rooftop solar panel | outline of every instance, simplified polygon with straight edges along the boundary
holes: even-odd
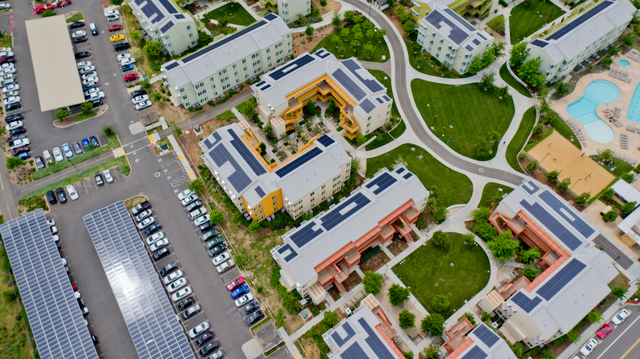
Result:
[[[384,102],[384,100],[380,97],[379,97],[375,99],[379,102],[377,103],[383,104]]]
[[[252,152],[247,146],[238,136],[232,129],[227,129],[228,132],[234,140],[229,141],[232,145],[245,161],[251,168],[257,177],[267,172],[264,167]]]
[[[146,5],[141,9],[148,20],[149,19],[154,18],[150,21],[154,24],[160,21],[164,18],[164,14],[160,11],[154,3],[150,1],[147,1]],[[152,15],[156,15],[155,17]]]
[[[287,244],[283,246],[277,251],[282,255],[286,255],[284,258],[285,262],[289,262],[291,259],[295,258],[298,254],[291,246],[290,244]]]
[[[367,344],[373,351],[379,359],[397,359],[390,351],[387,347],[374,332],[374,331],[369,325],[363,317],[358,320],[359,323],[369,336],[364,340]]]
[[[468,30],[471,31],[475,31],[476,29],[459,15],[449,8],[445,8],[444,11],[448,14],[455,20],[462,25]]]
[[[467,50],[470,52],[471,52],[475,49],[470,45],[466,45],[465,48]]]
[[[250,32],[255,30],[267,24],[267,22],[263,21],[259,21],[259,22],[244,29],[238,32],[224,38],[214,43],[203,49],[188,56],[181,60],[183,63],[187,63],[204,55],[212,51],[245,35]]]
[[[344,329],[345,335],[344,339],[339,333],[338,330],[339,328],[335,330],[334,331],[331,335],[332,338],[338,347],[342,347],[345,343],[355,335],[355,332],[348,322],[345,322],[340,328]]]
[[[474,39],[472,42],[476,45],[480,45],[481,43],[481,41],[477,39]]]
[[[307,162],[321,154],[323,152],[318,147],[314,147],[314,148],[302,154],[292,161],[283,167],[276,171],[276,174],[281,178],[287,175]]]
[[[270,73],[268,75],[276,81],[287,75],[294,72],[303,67],[309,63],[315,61],[314,57],[308,54],[306,54],[300,57],[299,57],[285,65]]]
[[[255,190],[258,195],[258,197],[259,195],[261,199],[262,198],[266,195],[262,188],[259,186],[257,186]]]
[[[335,142],[330,136],[325,134],[326,135],[324,135],[317,139],[317,143],[318,142],[324,146],[327,147]]]
[[[405,170],[405,169],[401,167],[402,168],[400,168],[394,172],[398,173],[396,174],[400,174],[404,172]]]
[[[173,4],[168,0],[159,0],[159,1],[166,10],[171,14],[175,14],[179,13],[179,12]]]
[[[442,28],[442,23],[446,24],[451,30],[446,34],[440,34],[443,36],[447,36],[450,40],[459,45],[470,36],[470,35],[450,20],[437,10],[435,10],[425,17],[426,21],[430,23],[434,28],[438,30]]]
[[[405,180],[411,177],[412,175],[412,173],[409,173],[403,176],[403,177]]]
[[[255,83],[255,87],[259,88],[266,83],[266,81],[262,81],[260,82],[256,84]]]
[[[538,203],[531,205],[523,199],[520,204],[527,210],[543,225],[548,229],[568,247],[572,250],[577,249],[583,242],[565,228],[563,224],[562,224],[552,216]]]
[[[333,208],[320,219],[324,228],[328,231],[330,231],[345,220],[371,202],[371,200],[362,193],[357,193],[337,206]]]
[[[578,274],[587,266],[585,264],[574,258],[568,263],[541,287],[537,290],[537,294],[541,296],[548,301],[563,288]]]
[[[548,44],[548,43],[539,39],[536,39],[532,41],[531,44],[539,47],[542,48],[546,47]]]
[[[522,185],[522,188],[528,193],[532,195],[539,190],[539,187],[536,185],[531,181],[528,181]]]
[[[165,33],[169,30],[174,26],[174,23],[172,21],[168,21],[160,30],[160,32],[164,34]]]
[[[599,13],[613,4],[613,1],[604,1],[582,15],[571,21],[559,30],[552,34],[545,39],[550,40],[556,40],[561,38],[570,32],[577,27],[583,24]]]
[[[383,98],[387,101],[391,101],[391,99],[386,95],[384,95]]]
[[[490,348],[498,342],[499,338],[497,335],[484,324],[481,324],[473,330],[473,334],[481,340],[485,344]]]
[[[175,15],[175,18],[180,19],[184,19],[185,17],[186,16],[182,14],[179,14]]]
[[[360,105],[364,111],[368,114],[369,113],[375,109],[375,106],[369,99],[365,99]]]
[[[482,33],[478,32],[477,35],[478,36],[482,39],[484,40],[488,40],[487,39]]]
[[[533,299],[529,299],[527,296],[520,292],[517,292],[511,299],[512,301],[528,313],[530,313],[542,300],[541,298],[537,296]]]
[[[340,69],[338,69],[331,74],[342,86],[346,90],[358,101],[359,101],[366,96],[366,93],[349,77]]]
[[[354,342],[351,346],[344,350],[339,356],[343,359],[369,359],[365,352],[363,350],[360,346],[358,342]]]
[[[271,84],[268,84],[262,88],[260,89],[263,91],[271,87]]]
[[[271,13],[270,13],[266,15],[265,14],[264,19],[271,21],[277,19],[277,16],[275,14]]]
[[[169,65],[165,66],[165,70],[167,70],[168,71],[173,69],[179,66],[179,64],[176,60],[176,62],[170,63]]]
[[[357,79],[367,87],[370,91],[374,93],[380,91],[384,89],[383,87],[375,78],[371,79],[365,79],[356,71],[361,69],[366,72],[367,71],[363,69],[352,59],[342,61],[342,64],[350,70]]]
[[[320,234],[325,231],[320,227],[317,229],[312,228],[317,225],[315,221],[311,221],[299,229],[294,233],[290,237],[291,239],[298,248],[301,248]]]
[[[370,189],[375,188],[372,192],[376,195],[378,195],[398,180],[389,173],[384,173],[378,176],[372,181],[367,184],[366,188]]]
[[[474,346],[471,350],[464,355],[461,359],[483,359],[487,358],[488,355],[479,347],[478,346]]]
[[[145,0],[135,0],[135,2],[137,5],[141,5],[144,1],[147,1]]]
[[[213,150],[209,151],[208,155],[214,162],[216,166],[221,167],[226,163],[230,163],[233,168],[236,171],[227,178],[237,193],[240,193],[251,184],[251,180],[223,144],[218,144]]]
[[[177,317],[138,232],[131,217],[122,200],[92,213],[85,215],[83,219],[102,265],[121,312],[140,358],[162,357],[181,358],[195,358],[181,324]]]
[[[98,359],[98,355],[92,341],[79,306],[74,296],[70,281],[61,260],[43,211],[39,209],[0,225],[0,231],[26,313],[41,358]]]
[[[210,138],[206,138],[203,142],[207,148],[208,149],[210,150],[213,146],[209,139]]]
[[[553,209],[557,213],[564,219],[582,235],[586,238],[590,237],[596,231],[591,227],[567,206],[550,192],[547,189],[538,196]]]
[[[316,55],[323,59],[331,55],[330,53],[323,48],[319,50],[314,54]]]

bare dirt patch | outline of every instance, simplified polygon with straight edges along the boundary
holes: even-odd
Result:
[[[387,247],[390,252],[395,256],[399,255],[402,251],[407,249],[409,245],[407,244],[406,240],[396,237],[394,237],[391,244]]]
[[[328,0],[327,2],[327,6],[323,7],[319,5],[319,0],[312,0],[312,6],[316,8],[320,9],[320,16],[323,16],[328,13],[334,10],[334,14],[338,13],[341,9],[341,4],[337,2],[332,0]]]
[[[362,282],[362,278],[358,275],[358,273],[354,271],[354,272],[350,273],[350,274],[346,280],[342,283],[345,288],[346,291],[349,292],[359,284]]]
[[[380,252],[372,257],[366,261],[359,264],[360,267],[363,272],[370,270],[373,272],[377,271],[380,268],[391,259],[384,252]]]
[[[23,185],[27,184],[33,180],[33,173],[36,169],[35,164],[33,159],[29,159],[24,166],[19,167],[12,170],[8,170],[10,182],[15,185]],[[5,160],[10,157],[6,157]]]
[[[320,359],[321,357],[320,352],[314,340],[309,338],[305,339],[301,339],[300,342],[309,359]]]
[[[198,144],[201,140],[206,138],[218,128],[227,125],[227,122],[213,118],[205,122],[200,125],[201,132],[197,133],[192,129],[183,132],[183,133],[178,140],[180,142],[182,149],[188,153],[195,166],[200,165],[204,163],[200,156],[202,150]]]
[[[335,27],[329,25],[322,28],[316,29],[313,34],[310,41],[308,36],[306,34],[302,33],[293,34],[293,54],[296,56],[303,53],[307,52],[311,52],[320,41],[331,34],[335,31]]]
[[[337,287],[333,286],[327,291],[332,298],[332,299],[337,300],[341,297],[341,294]]]
[[[400,18],[397,14],[394,9],[390,8],[389,8],[383,12],[387,15],[387,16],[392,22],[404,40],[410,41],[410,39],[402,27],[402,21],[401,23]],[[407,6],[405,6],[405,12],[409,12],[410,14],[411,8],[412,7]],[[401,4],[397,3],[396,2],[396,7],[398,6],[402,6]]]

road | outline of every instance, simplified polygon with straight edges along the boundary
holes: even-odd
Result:
[[[634,306],[626,306],[632,313],[621,325],[617,327],[606,337],[602,341],[589,357],[591,359],[633,359],[640,358],[640,340],[638,334],[640,330],[640,307]]]

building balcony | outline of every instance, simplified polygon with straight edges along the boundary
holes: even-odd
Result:
[[[332,265],[328,267],[327,268],[332,275],[334,280],[341,283],[342,282],[348,278],[348,275],[345,270],[339,269],[334,265]]]
[[[355,246],[349,250],[344,256],[344,261],[349,269],[353,267],[359,263],[361,256],[356,247]]]
[[[392,226],[397,232],[403,236],[407,236],[411,231],[412,229],[408,224],[403,221],[399,219],[399,220],[392,224]]]
[[[333,278],[333,276],[331,272],[329,272],[328,268],[323,268],[318,274],[318,282],[323,286],[327,285]]]
[[[408,207],[403,213],[403,214],[407,219],[408,221],[412,223],[416,221],[420,213],[414,208],[412,207]]]
[[[345,136],[351,139],[355,138],[358,134],[359,126],[357,122],[353,117],[353,115],[350,115],[346,110],[340,110],[340,121],[339,125],[345,130],[346,134]]]
[[[277,6],[277,0],[260,0],[260,3],[265,6],[271,5],[272,6]]]
[[[393,237],[394,232],[395,233],[394,229],[389,226],[389,224],[386,224],[381,227],[381,229],[380,234],[383,239],[386,240]]]

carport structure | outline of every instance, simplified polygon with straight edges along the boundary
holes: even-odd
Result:
[[[31,20],[25,22],[40,106],[42,112],[79,104],[85,101],[75,59],[74,52],[64,15],[59,15]]]

